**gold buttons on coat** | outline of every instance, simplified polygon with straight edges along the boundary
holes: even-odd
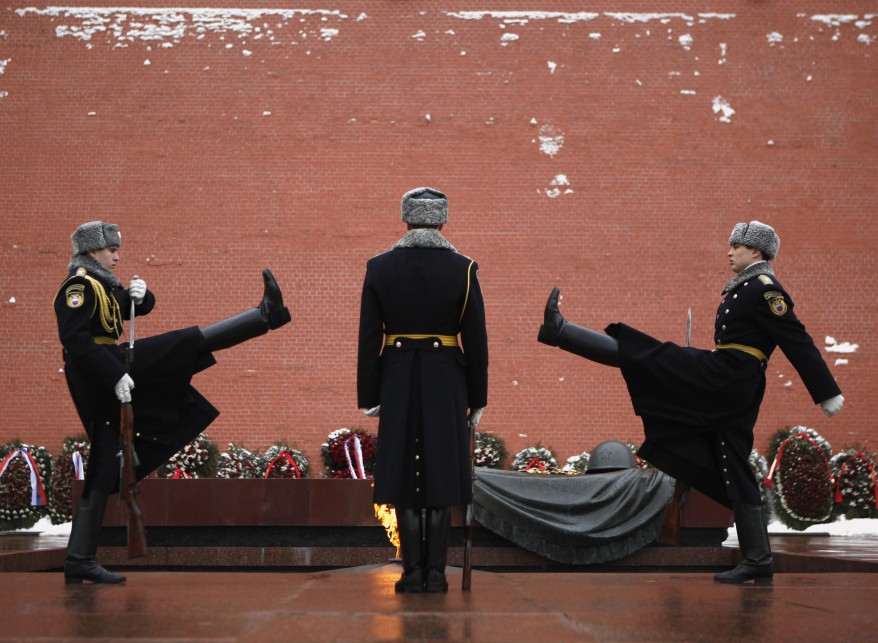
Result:
[[[400,341],[397,341],[395,344],[396,348],[401,348],[402,344]]]
[[[438,341],[434,341],[433,346],[435,348],[439,348],[439,343]]]

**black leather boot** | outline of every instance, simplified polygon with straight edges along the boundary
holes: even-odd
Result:
[[[290,311],[283,304],[282,294],[276,280],[268,269],[263,269],[264,289],[263,299],[258,306],[201,329],[206,342],[205,349],[210,352],[226,349],[248,340],[265,334],[270,330],[276,329],[291,321]]]
[[[426,591],[431,593],[446,592],[448,587],[445,571],[446,564],[451,510],[447,507],[441,508],[427,508],[426,537],[426,554],[427,572],[425,584]]]
[[[717,582],[728,583],[744,583],[752,580],[758,584],[769,583],[773,582],[773,564],[767,530],[763,516],[763,505],[751,505],[740,503],[735,503],[733,508],[739,544],[743,560],[738,566],[729,571],[716,574],[714,578]]]
[[[96,555],[107,499],[106,494],[92,490],[82,498],[73,519],[64,568],[65,584],[81,584],[84,579],[95,583],[116,584],[127,581],[125,576],[111,573],[96,562]]]
[[[618,342],[614,338],[581,326],[567,322],[561,314],[559,308],[559,289],[555,287],[549,297],[544,312],[544,322],[538,332],[538,341],[551,346],[557,346],[566,351],[602,364],[615,367],[619,367]]]
[[[403,573],[395,585],[395,593],[420,593],[424,591],[425,572],[423,559],[421,529],[421,510],[396,508],[397,526],[400,543],[403,566]]]

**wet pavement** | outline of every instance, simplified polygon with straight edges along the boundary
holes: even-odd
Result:
[[[401,569],[394,563],[355,566],[324,571],[313,570],[171,571],[129,567],[127,584],[65,586],[59,567],[67,536],[0,536],[0,563],[31,559],[28,568],[48,571],[18,571],[8,562],[0,576],[0,604],[5,615],[0,640],[70,641],[78,639],[197,640],[415,641],[419,640],[502,641],[534,639],[544,641],[878,641],[878,543],[871,537],[834,537],[818,535],[771,536],[778,572],[772,585],[722,585],[712,580],[714,570],[643,572],[635,567],[596,571],[562,568],[550,572],[474,571],[471,592],[460,591],[460,568],[449,568],[450,591],[446,594],[398,595],[392,589]],[[113,548],[104,551],[102,560],[112,558]],[[735,545],[733,529],[727,545]],[[672,553],[675,548],[661,548],[657,551]]]
[[[105,639],[249,641],[256,640],[355,641],[447,640],[498,641],[522,640],[559,641],[835,641],[874,640],[878,626],[878,574],[778,574],[772,586],[734,586],[717,584],[707,573],[474,573],[471,592],[461,592],[459,568],[448,571],[451,588],[447,594],[396,595],[392,587],[399,574],[398,566],[391,564],[318,572],[283,573],[209,572],[129,572],[127,584],[64,586],[60,572],[0,574],[0,602],[6,615],[0,638],[4,640],[46,640]]]

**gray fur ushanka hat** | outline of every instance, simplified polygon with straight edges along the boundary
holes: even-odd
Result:
[[[92,221],[79,226],[71,236],[73,255],[83,254],[93,250],[98,250],[112,246],[121,247],[121,234],[118,225],[105,223],[101,221]]]
[[[426,187],[419,187],[404,194],[401,201],[402,222],[414,225],[438,226],[447,222],[447,216],[448,204],[446,195],[438,190]]]
[[[772,260],[778,255],[780,240],[773,227],[753,219],[750,223],[739,223],[735,225],[729,239],[729,245],[739,244],[760,250],[766,260]]]

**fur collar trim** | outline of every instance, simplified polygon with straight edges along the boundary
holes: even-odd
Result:
[[[760,261],[750,265],[728,282],[722,292],[722,294],[726,294],[734,289],[743,282],[754,278],[760,275],[767,275],[774,278],[774,272],[771,264],[767,261]]]
[[[94,275],[113,286],[119,286],[120,283],[114,274],[89,255],[85,254],[77,254],[72,257],[68,267],[68,272],[73,272],[82,267],[86,269],[89,273]]]
[[[446,240],[438,230],[434,228],[416,228],[407,232],[406,235],[396,242],[392,249],[403,248],[421,248],[444,249],[450,250],[456,252],[454,246]]]

